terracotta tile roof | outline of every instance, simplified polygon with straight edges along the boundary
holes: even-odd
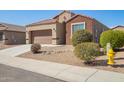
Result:
[[[44,20],[37,22],[27,25],[28,26],[40,25],[45,24],[50,24],[58,22],[57,21],[57,19],[46,19],[48,20]]]
[[[65,22],[68,22],[73,19],[77,17],[78,16],[80,16],[85,17],[90,19],[94,19],[94,18],[84,15],[78,14],[76,14],[73,16],[68,20]]]
[[[101,24],[108,28],[108,27],[94,18],[92,18],[92,17],[80,14],[77,14],[75,15],[68,20],[67,19],[66,23],[70,21],[78,16],[80,16],[88,18]]]
[[[10,31],[15,31],[22,32],[26,32],[26,28],[23,26],[16,25],[12,24],[4,23],[0,22],[0,26],[1,25],[5,27],[5,30]]]
[[[57,17],[62,14],[62,13],[67,12],[72,14],[72,17],[66,21],[66,23],[75,18],[78,16],[80,16],[85,17],[98,22],[100,23],[100,22],[93,18],[85,15],[72,13],[72,12],[66,10],[62,12],[54,17],[53,18],[53,19],[42,20],[42,21],[37,22],[27,25],[28,26],[40,25],[45,24],[49,24],[58,22],[56,18]],[[102,23],[101,22],[101,24],[102,24]]]

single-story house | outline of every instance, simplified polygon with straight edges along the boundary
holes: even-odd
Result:
[[[113,26],[112,30],[120,30],[124,31],[124,26],[119,25],[114,27]]]
[[[95,19],[84,15],[78,14],[73,13],[69,11],[64,11],[62,12],[51,19],[44,20],[27,25],[26,28],[27,33],[26,34],[26,42],[29,43],[34,43],[51,44],[71,44],[71,39],[74,32],[76,31],[85,29],[89,31],[93,34],[93,38],[94,42],[98,42],[100,34],[104,31],[109,29],[109,28]]]
[[[0,44],[8,44],[6,45],[13,44],[25,44],[26,42],[26,28],[22,26],[15,25],[6,23],[0,23]]]

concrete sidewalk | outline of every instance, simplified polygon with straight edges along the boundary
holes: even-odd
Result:
[[[0,54],[0,64],[3,64],[8,65],[14,67],[20,68],[26,70],[34,72],[45,75],[56,78],[61,80],[73,82],[89,82],[87,81],[96,82],[110,82],[114,81],[112,82],[117,82],[124,81],[124,74],[114,72],[106,71],[95,69],[87,68],[83,67],[79,67],[70,65],[54,63],[52,62],[42,61],[38,61],[38,60],[22,58],[9,56]]]

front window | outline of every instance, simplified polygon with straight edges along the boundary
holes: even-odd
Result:
[[[74,34],[75,31],[84,30],[85,28],[85,23],[84,22],[82,23],[76,23],[72,24],[72,31]]]

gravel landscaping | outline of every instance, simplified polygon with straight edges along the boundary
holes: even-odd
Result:
[[[74,55],[73,50],[74,48],[70,45],[65,45],[67,46],[51,47],[42,47],[40,52],[35,54],[34,54],[30,52],[25,53],[21,55],[18,56],[20,57],[29,58],[33,59],[42,60],[54,62],[65,64],[73,65],[78,66],[85,67],[83,66],[87,67],[101,69],[105,70],[118,72],[123,73],[124,73],[124,59],[123,54],[124,56],[124,51],[118,52],[116,55],[115,59],[116,65],[114,67],[110,66],[103,65],[91,66],[90,66],[83,64],[83,61],[78,58]],[[103,56],[99,56],[101,57],[96,58],[97,60],[104,63],[105,61],[106,63],[107,57],[105,55]]]

